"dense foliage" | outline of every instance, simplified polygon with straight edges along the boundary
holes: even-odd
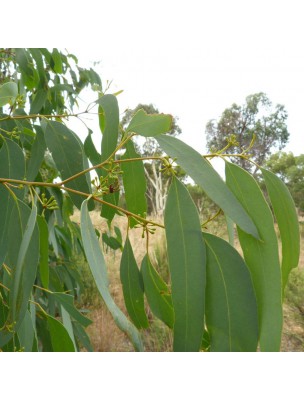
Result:
[[[213,168],[207,159],[224,155],[220,152],[202,157],[198,152],[177,138],[167,133],[172,129],[172,116],[164,114],[148,114],[140,108],[124,127],[120,126],[118,102],[115,95],[103,93],[100,79],[94,71],[80,68],[74,55],[66,55],[55,49],[0,49],[1,68],[0,105],[2,109],[0,117],[0,345],[1,351],[75,351],[93,348],[85,329],[91,322],[79,305],[82,283],[75,259],[79,254],[86,258],[97,289],[117,325],[129,338],[138,352],[144,350],[141,331],[150,325],[148,309],[173,331],[173,351],[254,351],[259,347],[263,351],[279,351],[282,331],[282,298],[290,270],[298,265],[299,253],[299,232],[296,212],[291,196],[282,181],[271,172],[261,169],[273,210],[280,230],[282,243],[282,260],[279,259],[279,249],[272,213],[255,179],[242,168],[226,159],[226,183]],[[177,166],[195,181],[218,207],[215,217],[222,212],[226,217],[230,242],[206,232],[209,221],[202,221],[189,192],[176,173]],[[143,162],[148,159],[161,165],[161,172],[169,181],[169,188],[165,203],[163,223],[151,220],[147,216],[146,180]],[[111,296],[107,266],[99,239],[118,251],[122,251],[120,274],[127,315],[122,312]],[[66,119],[92,113],[93,107],[97,109],[102,138],[100,149],[95,149],[90,130],[84,144],[66,124]],[[165,230],[170,282],[164,281],[153,264],[150,237],[161,229]],[[100,217],[112,225],[115,214],[126,216],[127,236],[123,238],[118,227],[114,227],[116,237],[100,234],[93,225],[89,211],[94,209],[97,203],[101,206]],[[82,112],[69,111],[68,106],[75,106],[80,90],[89,84],[96,92],[96,100]],[[133,139],[138,136],[145,138],[154,137],[163,154],[140,154]],[[140,260],[136,259],[128,234],[135,227],[142,229],[142,242],[147,254]],[[243,251],[243,256],[233,247],[234,225]],[[80,209],[80,225],[71,220],[75,208]],[[125,209],[118,205],[122,190],[125,197]],[[96,171],[96,178],[91,182],[91,170]]]

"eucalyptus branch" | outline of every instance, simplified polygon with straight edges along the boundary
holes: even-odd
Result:
[[[0,183],[4,184],[5,188],[7,185],[6,184],[10,183],[23,185],[30,186],[49,187],[58,188],[87,198],[91,198],[95,201],[113,208],[118,211],[126,215],[134,218],[140,222],[145,224],[149,224],[163,228],[164,226],[153,221],[144,218],[120,207],[105,201],[91,194],[83,192],[64,186],[63,187],[63,182],[57,183],[37,182],[33,182],[21,180],[14,179],[0,178]]]

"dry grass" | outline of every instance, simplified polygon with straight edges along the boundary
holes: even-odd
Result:
[[[102,304],[102,300],[98,301],[91,306],[91,311],[89,316],[93,321],[92,325],[88,327],[87,331],[91,339],[94,351],[103,352],[122,352],[134,350],[126,335],[120,331],[115,324],[111,316],[106,307]],[[302,302],[303,308],[294,305],[292,301],[284,303],[284,324],[281,351],[285,352],[298,351],[304,351],[304,297]],[[172,347],[172,335],[170,330],[160,321],[155,319],[147,307],[148,316],[150,323],[150,328],[145,330],[142,335],[146,351],[171,351]],[[121,251],[114,252],[108,249],[105,255],[110,281],[110,291],[118,306],[126,313],[119,275],[119,268],[121,256]],[[142,238],[142,229],[132,229],[129,234],[130,239],[136,259],[139,265],[144,257],[146,250],[146,240]],[[156,266],[156,259],[163,257],[163,254],[154,254],[155,248],[160,253],[164,252],[164,233],[162,229],[158,228],[155,235],[150,235],[150,256]],[[91,216],[93,224],[101,233],[107,232],[108,228],[105,220],[102,219],[97,212],[92,212]],[[126,236],[127,226],[126,218],[122,217],[116,216],[112,224],[120,227],[124,241]],[[214,227],[209,232],[222,236],[226,236],[222,221],[212,226]],[[299,268],[304,270],[304,234],[302,234],[301,241],[301,252]],[[74,219],[79,221],[79,216],[76,212]],[[163,269],[158,272],[165,278]],[[240,250],[239,244],[235,245]]]

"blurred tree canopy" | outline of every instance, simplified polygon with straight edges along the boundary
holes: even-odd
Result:
[[[281,150],[286,144],[289,138],[289,134],[286,123],[288,115],[284,106],[280,104],[274,106],[265,93],[261,92],[246,97],[245,104],[239,105],[234,103],[230,108],[225,109],[218,121],[211,120],[207,123],[205,132],[207,136],[207,149],[213,152],[219,151],[227,145],[227,140],[231,135],[235,135],[236,143],[225,152],[231,154],[240,153],[249,147],[254,135],[256,138],[254,145],[249,152],[253,161],[262,166],[266,159],[275,148]],[[245,159],[236,157],[232,160],[243,168],[252,171],[252,165]]]

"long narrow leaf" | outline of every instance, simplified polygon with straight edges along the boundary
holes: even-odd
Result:
[[[144,290],[148,303],[153,314],[162,321],[169,327],[172,329],[174,324],[174,316],[172,298],[171,294],[168,287],[153,267],[147,254],[143,260],[141,266],[141,273],[143,278],[144,286]]]
[[[44,287],[48,289],[49,281],[49,270],[48,253],[49,249],[48,234],[48,226],[46,221],[44,217],[38,215],[37,220],[37,221],[39,229],[40,243],[40,253],[39,268],[41,281]]]
[[[283,320],[281,286],[281,271],[279,259],[277,238],[274,228],[274,223],[272,214],[262,193],[258,185],[252,176],[244,170],[236,165],[226,162],[226,180],[228,185],[238,199],[251,217],[258,229],[261,240],[257,239],[238,228],[239,239],[244,255],[246,263],[250,269],[257,299],[259,320],[259,338],[261,351],[280,351],[280,346]]]
[[[147,206],[146,191],[147,187],[143,163],[140,159],[140,161],[124,162],[120,165],[123,172],[123,181],[125,192],[125,196],[127,208],[132,213],[142,216],[147,212]],[[126,146],[126,151],[122,158],[123,160],[132,158],[133,159],[140,158],[139,154],[136,153],[133,142],[128,142]],[[133,227],[138,222],[131,218],[130,221],[130,226]]]
[[[102,132],[101,153],[101,162],[107,160],[113,153],[117,146],[118,139],[119,117],[119,111],[118,104],[116,96],[109,94],[110,95],[105,95],[96,101],[99,105],[99,115],[100,127]],[[102,205],[101,216],[105,218],[110,222],[111,222],[116,212],[113,208],[107,205]],[[119,192],[116,192],[107,194],[102,198],[106,201],[111,204],[118,205],[119,196]],[[101,170],[101,175],[104,176],[108,173],[104,170]]]
[[[105,261],[99,245],[97,237],[88,212],[87,204],[87,200],[85,200],[82,205],[81,210],[81,232],[85,254],[97,287],[105,303],[112,315],[117,326],[129,336],[134,346],[137,351],[142,351],[143,347],[141,339],[138,331],[117,306],[111,296],[109,291],[107,273]]]
[[[60,321],[49,315],[47,317],[47,325],[51,340],[52,348],[54,352],[75,352],[75,348],[72,340],[68,332],[64,326]]]
[[[278,225],[280,232],[282,247],[282,290],[284,291],[291,269],[297,267],[298,265],[300,253],[300,236],[298,218],[294,202],[285,184],[273,173],[262,168],[262,172],[273,209]]]
[[[207,256],[207,274],[206,297],[206,323],[211,341],[211,351],[256,351],[258,340],[258,326],[257,307],[255,295],[249,270],[244,261],[237,251],[224,240],[213,235],[204,233],[203,236],[206,244]]]
[[[48,148],[52,153],[53,158],[63,180],[67,179],[76,174],[84,170],[88,165],[85,159],[83,146],[76,134],[69,129],[64,125],[56,121],[48,121],[45,130],[45,140]],[[91,188],[85,175],[81,175],[67,183],[66,186],[72,189],[82,192],[91,193]],[[76,207],[80,209],[83,198],[79,195],[73,193],[69,193],[71,198]]]
[[[203,188],[206,193],[230,218],[246,232],[258,238],[258,233],[256,227],[248,214],[232,192],[218,174],[204,158],[195,150],[177,138],[167,135],[161,135],[155,138],[163,150],[169,155],[177,158],[177,162],[195,182]]]
[[[32,240],[38,240],[38,247],[39,245],[39,239],[36,222],[37,214],[37,207],[33,204],[27,223],[23,232],[16,264],[14,270],[12,285],[10,293],[10,299],[12,320],[15,321],[17,326],[21,323],[25,312],[24,310],[30,297],[30,293],[24,286],[25,281],[28,289],[31,289],[33,283],[32,274],[30,274],[30,270],[34,267],[34,273],[36,270],[37,264],[30,267],[27,264],[26,255],[29,253]],[[21,206],[18,211],[22,212]],[[34,235],[35,227],[36,229],[36,234]]]
[[[130,241],[127,236],[124,247],[121,260],[120,269],[120,275],[125,303],[128,313],[134,324],[138,329],[144,328],[148,328],[148,320],[145,312],[144,305],[144,292],[142,278],[136,262]]]
[[[199,216],[195,205],[189,193],[183,184],[178,179],[173,178],[169,191],[166,204],[164,217],[166,234],[169,265],[171,280],[172,299],[173,303],[175,319],[174,326],[174,351],[197,351],[200,349],[204,327],[205,299],[206,271],[206,256],[205,245],[202,236]]]

